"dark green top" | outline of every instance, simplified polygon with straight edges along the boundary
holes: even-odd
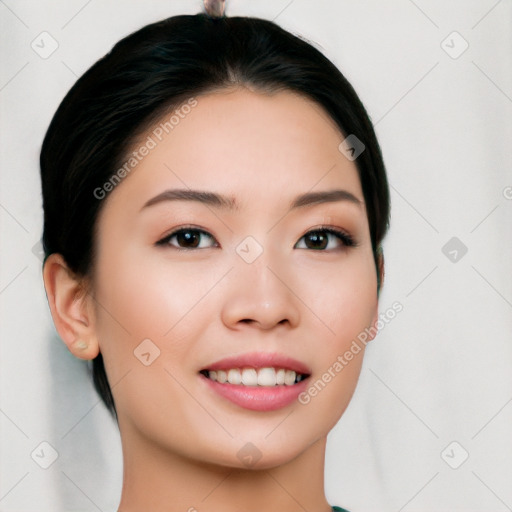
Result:
[[[332,510],[335,512],[350,512],[348,511],[347,510],[340,507],[334,506],[332,506]]]

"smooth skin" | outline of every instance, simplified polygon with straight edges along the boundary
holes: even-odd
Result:
[[[197,372],[224,357],[256,351],[281,353],[302,361],[312,369],[311,383],[319,379],[365,328],[372,326],[378,319],[377,281],[364,198],[355,164],[337,149],[344,136],[321,106],[291,91],[281,91],[272,95],[237,86],[197,97],[198,104],[157,144],[106,198],[98,220],[97,263],[85,293],[82,281],[69,272],[61,256],[53,253],[45,263],[43,276],[52,316],[58,333],[76,358],[93,359],[101,350],[118,413],[124,465],[120,511],[291,512],[330,512],[324,492],[324,462],[327,433],[335,426],[348,405],[357,383],[365,350],[361,350],[306,406],[296,401],[280,410],[261,412],[244,409],[211,391]],[[190,200],[163,201],[143,209],[145,202],[167,189],[192,189],[223,194],[236,200],[237,210]],[[344,200],[321,202],[289,210],[290,202],[303,193],[335,190],[349,191],[360,203]],[[236,249],[250,235],[264,250],[252,263],[245,262]],[[320,243],[307,234],[323,225],[348,233],[358,245],[348,246],[337,236],[323,232]],[[146,367],[133,353],[148,338],[161,353]],[[262,457],[250,468],[237,452],[250,442]],[[191,226],[206,233],[190,232],[157,243],[177,229]],[[153,133],[151,129],[139,139],[142,144]]]

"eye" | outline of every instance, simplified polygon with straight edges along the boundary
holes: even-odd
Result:
[[[320,227],[305,234],[299,241],[295,247],[301,249],[305,248],[319,250],[326,250],[331,240],[334,241],[334,248],[331,243],[330,251],[344,247],[354,247],[357,245],[353,238],[347,233],[343,231],[331,228],[324,227]],[[299,246],[301,240],[305,239],[305,243],[301,246]]]
[[[211,241],[215,241],[214,237],[205,231],[191,227],[183,227],[174,231],[156,243],[158,245],[169,245],[179,250],[200,249],[219,246],[216,241],[213,246],[208,244],[208,239]]]

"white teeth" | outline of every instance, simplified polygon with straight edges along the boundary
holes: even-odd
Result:
[[[270,387],[278,385],[292,385],[300,381],[305,377],[301,374],[297,374],[294,370],[276,369],[272,367],[265,367],[257,370],[253,368],[245,368],[241,370],[236,368],[227,370],[208,371],[209,378],[220,383],[228,383],[237,385],[242,384],[248,386],[261,386]]]
[[[296,375],[295,371],[286,370],[285,377],[285,385],[293,385],[295,381]]]
[[[242,383],[247,386],[254,386],[258,384],[258,375],[255,369],[249,368],[242,370],[241,375]]]
[[[237,384],[235,385],[241,384],[242,380],[240,370],[236,369],[231,369],[228,371],[227,378],[228,382],[232,384]]]
[[[263,368],[258,371],[257,377],[257,384],[260,386],[272,386],[276,385],[276,373],[274,368]]]

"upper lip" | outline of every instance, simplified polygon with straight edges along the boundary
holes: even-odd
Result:
[[[297,360],[282,354],[277,353],[253,352],[233,356],[221,359],[205,367],[200,371],[209,370],[225,370],[235,368],[254,368],[256,369],[268,367],[281,368],[295,371],[297,373],[311,375],[311,369],[303,363]]]

